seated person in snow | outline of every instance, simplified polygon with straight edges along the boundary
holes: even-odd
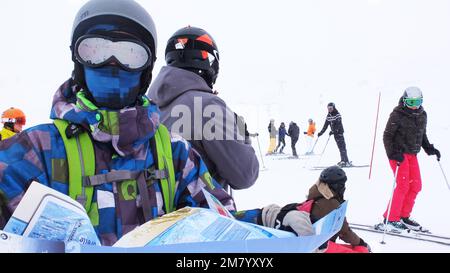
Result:
[[[347,177],[344,171],[339,166],[332,166],[322,171],[318,181],[310,188],[307,200],[302,206],[307,207],[306,211],[310,212],[311,221],[314,223],[326,215],[340,206],[344,201],[345,184]],[[362,253],[370,252],[370,248],[367,243],[351,230],[346,219],[344,219],[343,225],[340,231],[326,243],[318,249],[327,253],[340,252],[364,252]],[[335,242],[337,237],[350,245],[336,244]]]
[[[86,209],[102,245],[112,245],[125,234],[147,221],[187,206],[196,207],[208,207],[201,188],[211,193],[241,220],[273,227],[275,222],[267,221],[267,208],[250,210],[236,213],[234,201],[210,175],[203,160],[187,141],[176,135],[171,135],[160,122],[158,108],[144,95],[151,81],[153,65],[156,59],[157,36],[152,18],[140,5],[131,0],[90,0],[79,10],[74,23],[71,46],[74,69],[73,77],[60,86],[54,97],[51,114],[54,124],[42,124],[28,129],[12,138],[0,142],[0,200],[2,224],[8,219],[18,205],[31,182],[36,181],[70,196],[80,202]],[[313,234],[309,214],[295,209],[281,210],[278,206],[278,213],[270,215],[281,223],[280,229],[291,229],[301,236]],[[72,164],[79,164],[79,171],[69,171]]]

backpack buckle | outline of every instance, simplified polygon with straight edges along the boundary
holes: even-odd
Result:
[[[145,180],[159,180],[168,178],[167,171],[165,170],[155,170],[153,167],[152,169],[148,169],[144,170],[144,174]]]

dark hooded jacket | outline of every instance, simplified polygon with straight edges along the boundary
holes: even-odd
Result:
[[[287,135],[291,137],[291,139],[298,139],[299,137],[299,132],[300,132],[299,128],[295,122],[291,122],[293,123],[290,123]]]
[[[338,208],[338,207],[345,201],[337,196],[330,190],[331,196],[325,197],[319,190],[317,183],[310,188],[307,200],[315,200],[310,213],[312,223],[314,223],[332,211]],[[340,231],[334,236],[330,240],[335,242],[338,237],[345,242],[354,246],[360,245],[363,242],[358,235],[353,232],[350,227],[346,219],[344,219],[343,225]]]
[[[180,121],[186,118],[181,110],[188,108],[191,114],[187,121],[191,130],[184,128],[179,133],[193,145],[203,158],[212,176],[223,186],[229,185],[234,189],[243,189],[248,188],[254,184],[259,174],[259,163],[254,150],[252,146],[245,143],[245,133],[238,129],[235,113],[229,109],[224,101],[220,99],[200,76],[190,71],[174,67],[167,66],[162,68],[159,74],[151,86],[148,95],[151,100],[159,106],[161,113],[161,122],[168,127],[171,132],[180,127]],[[224,124],[223,128],[214,128],[224,140],[206,140],[202,133],[202,129],[211,124]],[[220,109],[223,114],[222,119],[215,114],[213,118],[206,117],[200,112],[200,120],[196,120],[196,113],[201,109],[205,112],[209,108]],[[227,126],[229,121],[236,126]]]
[[[390,159],[392,155],[405,153],[412,154],[418,154],[422,146],[426,152],[433,146],[429,142],[426,132],[427,119],[427,115],[423,107],[413,110],[403,105],[403,101],[400,100],[399,105],[395,107],[388,120],[386,127],[384,131],[383,140],[386,152]]]
[[[344,132],[341,115],[340,114],[336,108],[331,112],[330,111],[326,117],[326,120],[321,131],[320,130],[319,135],[322,135],[327,129],[329,125],[333,134],[343,134]]]

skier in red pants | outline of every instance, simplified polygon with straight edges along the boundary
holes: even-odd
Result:
[[[416,87],[409,87],[405,91],[400,100],[399,105],[395,107],[389,118],[383,136],[383,140],[387,155],[389,159],[390,165],[394,173],[398,170],[396,185],[392,199],[390,214],[388,215],[389,206],[384,214],[384,225],[381,226],[392,232],[400,232],[406,229],[418,231],[422,230],[422,226],[417,222],[410,218],[416,198],[422,187],[422,183],[421,178],[417,155],[422,147],[428,155],[435,155],[440,159],[440,153],[429,141],[426,134],[427,115],[422,106],[423,98],[421,90]]]

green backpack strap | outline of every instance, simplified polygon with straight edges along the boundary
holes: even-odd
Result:
[[[89,212],[91,207],[93,192],[93,186],[88,186],[84,187],[82,181],[83,177],[95,175],[95,155],[92,141],[88,133],[84,131],[75,136],[68,138],[66,134],[66,130],[70,124],[66,121],[57,119],[54,123],[63,139],[66,152],[69,171],[69,196],[83,205],[87,212]]]
[[[174,170],[172,153],[171,140],[170,134],[168,130],[164,125],[160,124],[156,133],[154,137],[155,139],[156,145],[157,169],[161,171],[165,171],[168,178],[164,178],[160,180],[161,186],[164,202],[166,209],[166,213],[174,212],[175,208],[175,174]]]

